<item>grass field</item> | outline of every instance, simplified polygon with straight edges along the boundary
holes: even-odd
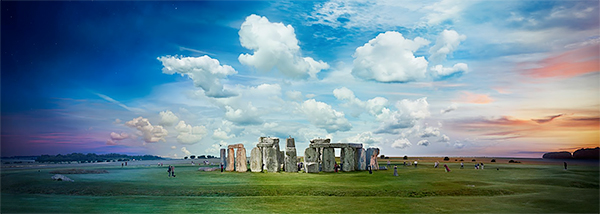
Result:
[[[452,160],[447,162],[440,161],[441,165],[448,164],[453,171],[447,173],[441,168],[433,168],[433,158],[420,160],[418,168],[398,166],[399,177],[392,176],[393,170],[374,171],[372,175],[367,172],[329,173],[310,174],[302,173],[263,173],[211,172],[197,171],[198,167],[187,164],[176,165],[176,178],[169,178],[165,167],[138,165],[121,168],[120,165],[87,166],[86,169],[108,170],[108,174],[67,174],[74,182],[58,182],[51,179],[53,169],[33,169],[3,170],[1,174],[1,213],[141,213],[224,212],[228,213],[243,212],[310,213],[314,212],[327,213],[494,213],[599,213],[599,169],[597,164],[587,164],[571,166],[565,171],[560,164],[541,162],[509,164],[504,160],[495,163],[485,162],[486,170],[474,170],[472,162],[465,162],[465,169],[459,169],[459,163]],[[392,158],[392,164],[401,164],[402,160]]]

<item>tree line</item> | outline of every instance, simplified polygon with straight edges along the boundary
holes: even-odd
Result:
[[[70,153],[72,154],[61,155],[63,154],[51,155],[43,155],[39,156],[36,160],[38,162],[47,163],[70,162],[88,163],[99,162],[111,162],[120,161],[143,160],[160,160],[165,159],[159,156],[147,155],[139,155],[133,156],[121,154],[113,153],[107,154],[103,154],[99,155],[94,153],[89,153],[85,154],[81,153]]]

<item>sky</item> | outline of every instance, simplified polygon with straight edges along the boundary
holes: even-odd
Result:
[[[35,1],[1,2],[1,156],[83,153],[149,154],[173,158],[195,155],[218,155],[219,149],[240,142],[250,151],[262,136],[295,139],[300,157],[312,138],[330,138],[332,142],[363,143],[364,147],[378,147],[385,156],[482,156],[539,158],[544,152],[573,151],[579,148],[600,146],[600,20],[598,1],[367,1],[332,1],[191,1],[177,2],[147,1],[39,2]]]

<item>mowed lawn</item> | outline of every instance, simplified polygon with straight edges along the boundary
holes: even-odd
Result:
[[[49,172],[56,169],[1,171],[1,212],[52,213],[176,213],[221,212],[232,213],[239,212],[314,213],[483,213],[599,213],[599,165],[570,166],[565,172],[559,164],[542,165],[531,164],[485,163],[485,170],[475,170],[472,162],[465,162],[465,169],[460,169],[459,163],[441,161],[441,168],[434,168],[431,162],[421,163],[416,167],[398,165],[399,177],[392,176],[393,170],[374,171],[372,175],[365,171],[358,172],[309,174],[303,173],[264,173],[210,172],[198,171],[198,166],[186,165],[176,165],[176,178],[168,178],[165,167],[139,165],[126,167],[114,166],[105,166],[101,168],[85,168],[108,170],[108,174],[68,174],[76,182],[61,182],[53,181]],[[447,173],[442,169],[443,164],[448,164],[452,171]],[[401,164],[395,161],[391,164]]]

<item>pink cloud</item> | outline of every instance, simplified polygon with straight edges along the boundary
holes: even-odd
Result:
[[[483,94],[477,94],[466,91],[462,91],[462,93],[459,99],[461,103],[462,102],[467,103],[481,104],[485,104],[493,102],[494,100],[487,95]]]
[[[525,73],[530,76],[537,78],[562,77],[566,78],[592,72],[599,72],[600,70],[600,47],[599,45],[594,45],[565,52],[561,54],[547,58],[533,64],[525,63],[518,66],[523,67],[528,67],[535,66],[535,68],[531,68],[525,69]]]

